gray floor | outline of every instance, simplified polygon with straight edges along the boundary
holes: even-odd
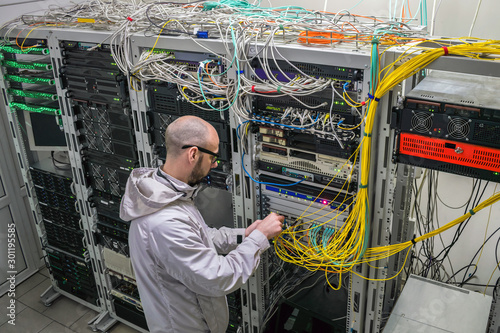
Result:
[[[3,314],[0,318],[0,332],[5,333],[64,333],[93,332],[87,325],[87,322],[96,316],[96,312],[66,297],[60,296],[50,307],[46,307],[40,300],[40,295],[51,285],[48,273],[46,267],[20,284],[16,288],[16,325],[14,326],[8,323],[9,318]],[[111,333],[136,333],[139,332],[121,323],[117,323],[114,327],[107,332]],[[10,301],[9,296],[6,294],[0,298],[0,308],[5,310]]]

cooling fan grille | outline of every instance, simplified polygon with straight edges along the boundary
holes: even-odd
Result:
[[[411,120],[411,127],[413,131],[420,133],[428,133],[431,131],[433,123],[432,114],[423,112],[418,112],[413,114],[413,116]]]
[[[447,126],[448,135],[453,138],[456,139],[464,139],[468,137],[470,130],[470,124],[468,120],[461,118],[452,118],[449,122]]]

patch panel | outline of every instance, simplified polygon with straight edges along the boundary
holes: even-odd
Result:
[[[304,150],[347,159],[354,153],[358,145],[358,136],[356,132],[348,131],[340,131],[330,135],[317,135],[303,131],[287,131],[280,129],[273,130],[272,128],[259,126],[258,129],[257,139],[259,142]],[[267,133],[273,133],[279,135],[270,135]]]
[[[273,145],[260,143],[257,147],[261,150],[259,154],[259,163],[263,162],[262,166],[268,166],[272,169],[271,165],[284,167],[307,172],[327,178],[319,178],[323,184],[326,179],[334,179],[333,184],[342,186],[347,181],[354,183],[357,181],[357,167],[350,162],[344,159],[326,155],[314,153],[310,150],[294,149]]]
[[[314,93],[304,96],[294,96],[294,98],[287,96],[281,96],[279,99],[270,97],[262,96],[254,97],[252,107],[252,112],[257,116],[265,116],[270,117],[274,116],[278,120],[283,113],[288,108],[295,108],[300,110],[304,110],[306,109],[305,105],[315,106],[314,110],[324,113],[331,113],[329,112],[338,113],[348,116],[353,112],[352,107],[344,101],[339,98],[332,101],[332,90],[331,89],[326,89],[319,93]],[[357,93],[350,92],[349,95],[352,99],[357,100]],[[316,106],[322,105],[319,107]]]
[[[321,186],[316,187],[316,186],[307,185],[303,183],[299,183],[291,186],[282,179],[266,175],[261,175],[259,180],[265,183],[262,186],[263,195],[267,193],[269,194],[273,193],[277,196],[289,199],[292,201],[312,203],[311,204],[316,207],[326,207],[330,209],[348,212],[350,211],[350,205],[353,200],[352,196],[346,192],[341,192],[329,189],[325,189]],[[282,186],[279,184],[284,184],[288,186]]]
[[[200,62],[207,61],[208,59],[209,63],[205,65],[211,70],[216,69],[220,73],[224,72],[225,68],[221,62],[219,56],[212,54],[208,53],[188,52],[176,50],[171,50],[157,49],[153,50],[149,49],[142,50],[156,54],[167,54],[170,58],[165,60],[167,63],[181,67],[186,71],[191,72],[197,72],[200,66]]]
[[[283,82],[288,82],[296,78],[304,77],[298,70],[307,75],[317,78],[321,78],[331,80],[337,82],[337,88],[343,87],[346,82],[349,86],[345,87],[349,90],[357,90],[358,86],[355,83],[363,80],[363,71],[355,68],[325,65],[308,63],[292,62],[290,63],[280,60],[267,61],[267,71],[263,69],[262,64],[257,58],[252,62],[252,66],[255,70],[255,73],[260,80],[268,80],[270,75]]]
[[[326,185],[336,188],[341,188],[348,192],[357,191],[357,177],[353,175],[350,180],[346,181],[343,177],[337,177],[327,176],[317,173],[313,173],[293,168],[291,168],[277,164],[259,161],[258,164],[259,173],[271,175],[274,174],[278,174],[297,179],[305,180],[319,184]],[[335,170],[342,171],[342,166]]]

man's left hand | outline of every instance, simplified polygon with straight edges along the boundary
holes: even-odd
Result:
[[[250,226],[246,228],[245,235],[245,237],[248,237],[257,227],[262,221],[263,220],[255,220]]]

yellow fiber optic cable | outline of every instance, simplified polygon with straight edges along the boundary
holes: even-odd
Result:
[[[355,198],[354,204],[348,217],[343,226],[331,235],[326,246],[321,242],[314,241],[314,247],[309,238],[306,243],[303,237],[316,237],[317,233],[305,232],[299,239],[294,236],[301,231],[295,231],[295,226],[290,232],[286,231],[275,240],[274,247],[278,256],[285,261],[299,265],[311,270],[324,270],[326,274],[330,272],[340,273],[349,272],[359,275],[351,269],[358,264],[372,262],[385,259],[402,251],[406,250],[405,263],[412,247],[417,242],[430,238],[461,223],[482,209],[500,200],[500,193],[495,194],[472,209],[466,214],[431,232],[409,241],[402,243],[372,248],[367,248],[369,225],[369,218],[368,184],[371,155],[371,140],[374,121],[379,100],[384,95],[397,84],[413,75],[441,56],[446,54],[464,56],[472,58],[480,58],[484,54],[500,55],[500,44],[496,41],[486,41],[481,43],[457,45],[428,50],[405,62],[390,73],[393,63],[383,69],[385,73],[370,101],[365,119],[364,136],[360,145],[361,151],[359,190]],[[408,54],[398,57],[397,61],[402,61]],[[304,218],[304,212],[298,220]],[[381,281],[393,278],[377,279]]]

